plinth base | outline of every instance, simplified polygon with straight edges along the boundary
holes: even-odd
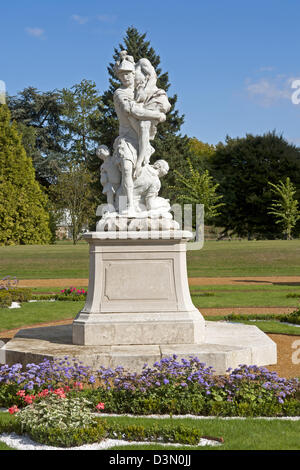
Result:
[[[169,357],[176,353],[179,359],[184,358],[188,359],[190,355],[199,357],[200,361],[213,368],[217,374],[224,374],[229,367],[235,368],[242,364],[262,366],[276,364],[277,360],[276,344],[265,334],[255,326],[217,322],[205,322],[205,342],[200,344],[166,344],[95,346],[80,346],[72,344],[72,325],[63,325],[20,330],[17,335],[0,349],[0,362],[10,364],[19,363],[23,364],[41,362],[45,357],[50,359],[61,358],[65,356],[74,357],[96,370],[101,366],[114,368],[120,365],[133,372],[140,372],[146,362],[149,366],[165,357]]]
[[[196,344],[204,342],[204,320],[201,314],[192,303],[189,290],[186,265],[186,242],[192,238],[191,232],[175,230],[176,231],[128,232],[91,232],[83,235],[90,246],[90,266],[88,294],[85,306],[73,321],[73,343],[78,345],[95,346],[138,345],[143,346],[157,344]]]

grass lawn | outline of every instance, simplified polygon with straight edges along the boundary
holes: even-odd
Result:
[[[276,307],[297,307],[300,301],[300,287],[288,286],[280,286],[272,285],[232,286],[231,285],[191,286],[190,288],[193,302],[196,307],[203,308],[207,308],[212,307],[216,308],[237,307]],[[288,294],[298,294],[299,298],[291,297],[287,297]]]
[[[156,450],[160,449],[181,450],[204,450],[208,449],[221,450],[300,450],[300,444],[299,438],[300,432],[300,421],[289,421],[254,419],[248,418],[244,420],[235,419],[229,420],[217,419],[193,419],[187,418],[175,419],[169,418],[165,419],[143,418],[129,418],[125,416],[123,417],[108,417],[104,418],[112,423],[133,424],[147,426],[157,424],[161,427],[172,424],[177,425],[181,424],[188,427],[200,429],[203,436],[224,437],[224,443],[220,446],[194,447],[181,445],[180,447],[155,445],[133,445],[114,447],[111,449],[139,449]],[[5,413],[0,413],[0,423],[14,418]],[[10,449],[0,442],[0,449],[5,450]]]
[[[44,322],[49,322],[67,319],[74,318],[79,311],[83,308],[85,302],[79,301],[76,302],[72,301],[62,301],[58,302],[47,302],[27,303],[23,303],[20,309],[16,309],[0,308],[0,331],[17,328],[23,326],[36,324]]]
[[[293,335],[300,336],[300,327],[290,325],[274,320],[238,320],[237,323],[241,323],[258,327],[260,329],[265,333],[282,334]],[[204,316],[205,320],[210,321],[223,321],[225,316]]]
[[[188,268],[188,276],[193,277],[269,276],[290,275],[300,275],[300,240],[294,240],[290,241],[280,240],[273,241],[237,241],[227,242],[206,241],[202,250],[187,252]],[[36,245],[0,247],[0,278],[8,275],[15,276],[20,279],[83,278],[88,278],[88,243],[80,242],[75,246],[70,243],[60,242],[54,245]]]
[[[213,447],[214,450],[300,450],[300,444],[299,435],[300,431],[300,421],[289,421],[254,419],[248,418],[244,420],[201,419],[197,420],[187,418],[183,419],[172,419],[175,424],[181,423],[187,426],[200,428],[204,436],[224,437],[224,445]],[[118,418],[108,418],[110,419],[123,420],[131,423],[147,425],[153,424],[158,421],[152,418],[133,418],[122,417]],[[138,446],[125,446],[129,449],[167,449],[165,448],[174,449],[174,447],[166,447],[157,445],[143,446]],[[212,447],[185,447],[183,446],[179,449],[204,449],[212,449]],[[170,423],[170,419],[159,419],[159,425]],[[124,449],[124,446],[120,446],[113,449]]]
[[[287,241],[283,240],[267,240],[265,241],[234,241],[230,242],[226,241],[222,242],[210,241],[205,242],[202,251],[187,251],[188,271],[189,277],[207,277],[262,276],[299,275],[300,271],[300,240]]]

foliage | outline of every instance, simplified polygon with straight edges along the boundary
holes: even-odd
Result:
[[[40,401],[32,403],[16,413],[16,419],[24,431],[28,431],[34,428],[37,432],[40,429],[58,428],[66,430],[88,426],[93,422],[94,418],[89,401],[83,397],[70,397],[66,396],[62,397],[53,393],[44,397]]]
[[[231,138],[227,136],[225,144],[219,143],[216,147],[216,151],[210,160],[210,167],[212,175],[220,185],[217,191],[224,196],[223,201],[225,205],[222,209],[220,216],[216,218],[215,223],[227,231],[232,231],[240,236],[272,238],[281,237],[281,231],[271,214],[268,214],[268,208],[272,202],[273,195],[268,182],[275,184],[279,181],[292,176],[296,189],[300,191],[300,160],[299,155],[300,149],[289,143],[281,136],[276,135],[274,131],[266,134],[254,136],[249,134],[242,138]]]
[[[92,122],[100,120],[100,113],[98,109],[100,98],[94,82],[83,79],[80,83],[76,84],[69,89],[64,88],[61,92],[61,100],[64,105],[62,119],[62,124],[64,127],[64,143],[69,161],[77,163],[83,163],[87,165],[90,154],[95,151],[95,142],[97,139],[97,134],[93,129]]]
[[[47,203],[47,197],[43,192],[39,184],[35,179],[35,173],[32,164],[31,158],[27,156],[21,142],[21,137],[17,130],[16,123],[10,124],[10,112],[6,105],[0,105],[0,245],[29,244],[38,244],[49,243],[50,239],[49,216],[46,209]]]
[[[8,307],[11,305],[12,301],[12,297],[10,292],[5,290],[0,290],[0,308],[3,308]]]
[[[189,138],[188,143],[189,148],[193,156],[198,157],[194,159],[198,167],[203,171],[206,169],[209,170],[210,166],[211,157],[215,154],[216,149],[214,145],[202,142],[195,137],[191,137],[193,138]]]
[[[208,170],[200,171],[194,168],[189,158],[188,160],[189,170],[189,175],[185,177],[176,170],[174,170],[176,181],[176,190],[178,194],[177,198],[178,202],[197,204],[204,204],[204,219],[206,223],[210,221],[219,214],[219,208],[225,205],[223,203],[218,201],[224,197],[216,192],[219,184],[214,184],[213,179]]]
[[[277,320],[279,321],[281,316],[278,314],[241,314],[231,313],[233,314],[226,315],[223,320],[229,321],[250,320]]]
[[[281,224],[283,226],[284,234],[289,241],[291,238],[291,233],[297,222],[300,218],[300,212],[298,208],[298,201],[294,197],[296,193],[296,189],[288,176],[285,181],[286,182],[280,181],[278,185],[268,182],[272,189],[273,194],[276,196],[271,205],[269,213],[275,216],[277,224]]]
[[[178,361],[174,356],[155,363],[152,368],[145,365],[141,374],[129,373],[119,366],[115,370],[102,368],[96,372],[70,362],[66,357],[64,361],[45,361],[39,365],[31,364],[27,366],[27,370],[22,373],[20,365],[4,366],[0,369],[0,404],[8,406],[14,405],[24,406],[23,402],[17,394],[20,394],[20,388],[30,397],[45,388],[67,385],[70,389],[67,396],[74,397],[81,396],[87,398],[93,410],[99,402],[105,402],[105,408],[108,413],[118,413],[149,414],[155,413],[209,415],[239,415],[243,416],[274,415],[283,415],[288,411],[300,415],[300,402],[297,396],[298,383],[296,379],[284,379],[262,367],[243,365],[221,376],[214,375],[211,368],[207,368],[195,357]]]
[[[58,300],[69,300],[78,301],[85,300],[87,295],[87,291],[83,288],[79,289],[73,288],[75,287],[69,287],[71,288],[61,290],[59,295],[55,295],[55,299]]]
[[[84,164],[76,164],[69,164],[68,169],[60,174],[57,179],[57,183],[51,186],[50,190],[53,199],[57,208],[62,211],[66,211],[70,214],[72,234],[73,243],[76,244],[82,232],[84,225],[88,225],[90,217],[94,216],[95,208],[95,202],[93,199],[92,185],[93,179],[90,173]]]
[[[33,87],[27,87],[16,96],[8,97],[8,106],[11,112],[12,119],[16,121],[18,129],[22,136],[22,142],[28,156],[32,158],[33,163],[36,173],[37,180],[43,185],[47,187],[56,180],[57,175],[64,166],[64,160],[65,156],[63,146],[62,138],[64,132],[61,123],[61,117],[64,105],[60,98],[60,94],[57,90],[46,92],[41,92]]]
[[[295,324],[300,325],[300,307],[294,311],[286,315],[281,315],[280,320],[282,322],[292,323]]]

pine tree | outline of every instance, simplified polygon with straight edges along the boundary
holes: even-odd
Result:
[[[135,62],[142,58],[147,58],[155,68],[157,75],[157,86],[167,91],[170,87],[168,73],[162,73],[160,66],[160,58],[155,52],[146,39],[146,34],[140,34],[137,29],[133,27],[129,27],[124,38],[124,43],[119,45],[119,47],[114,49],[113,62],[109,64],[108,69],[110,86],[108,90],[103,94],[100,106],[101,118],[99,122],[94,122],[94,126],[99,132],[101,144],[104,144],[111,148],[115,138],[118,136],[118,122],[113,103],[113,97],[114,91],[121,85],[114,75],[113,68],[116,60],[118,60],[120,51],[125,50],[134,58]],[[189,148],[188,137],[179,134],[180,129],[184,121],[184,116],[179,114],[175,107],[177,100],[177,95],[167,97],[171,105],[171,109],[164,123],[160,123],[157,127],[157,134],[152,144],[155,149],[151,162],[152,163],[158,159],[164,159],[168,161],[170,167],[170,171],[168,175],[162,179],[162,194],[170,197],[170,193],[175,192],[167,188],[175,184],[173,171],[175,168],[185,175],[189,170],[187,158],[195,159]],[[94,160],[94,168],[99,168],[99,162]]]
[[[0,107],[0,245],[27,244],[38,244],[49,243],[51,236],[49,225],[49,215],[46,209],[47,199],[35,177],[35,172],[33,167],[31,158],[27,156],[22,143],[22,137],[17,130],[16,122],[10,123],[10,112],[7,106],[3,104]]]

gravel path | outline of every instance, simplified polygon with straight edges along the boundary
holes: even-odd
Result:
[[[264,284],[283,284],[287,283],[291,284],[300,285],[300,276],[286,276],[258,277],[249,276],[245,277],[218,277],[214,278],[208,277],[193,277],[189,278],[189,285],[241,285]],[[88,278],[67,278],[65,279],[35,279],[19,280],[19,287],[68,287],[73,286],[88,287]]]

